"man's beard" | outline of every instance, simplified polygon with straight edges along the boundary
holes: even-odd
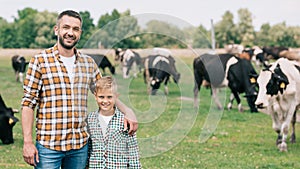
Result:
[[[59,42],[63,48],[67,49],[71,49],[77,44],[78,40],[76,41],[74,41],[74,43],[70,45],[65,44],[64,41],[63,37],[61,36],[59,36]]]

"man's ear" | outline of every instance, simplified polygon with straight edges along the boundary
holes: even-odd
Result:
[[[58,26],[56,24],[53,29],[54,29],[54,32],[57,37],[58,34]]]

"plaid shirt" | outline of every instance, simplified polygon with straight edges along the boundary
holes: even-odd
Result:
[[[74,77],[72,85],[71,83],[66,68],[60,58],[57,44],[53,47],[45,50],[31,58],[23,88],[24,88],[24,95],[22,101],[22,107],[26,106],[34,109],[37,105],[36,120],[36,139],[39,143],[47,148],[59,151],[67,151],[73,149],[79,149],[87,143],[88,139],[87,129],[85,120],[87,116],[87,100],[90,83],[95,81],[101,77],[99,70],[93,59],[74,50],[76,56],[76,60],[74,66]]]
[[[139,160],[139,151],[137,142],[136,135],[132,136],[127,133],[129,132],[124,131],[124,114],[122,113],[116,108],[115,113],[109,123],[107,128],[106,137],[104,138],[100,124],[98,111],[89,113],[87,120],[88,126],[88,130],[90,134],[89,149],[89,169],[112,168],[133,168],[137,169],[142,167]]]

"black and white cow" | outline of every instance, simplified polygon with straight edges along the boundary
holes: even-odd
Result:
[[[287,47],[277,46],[273,47],[263,47],[262,49],[265,56],[265,59],[272,59],[276,60],[280,58],[281,56],[280,54],[281,52],[289,50]]]
[[[102,69],[104,74],[105,74],[105,69],[108,68],[110,70],[111,74],[115,74],[115,68],[111,63],[107,57],[108,56],[106,56],[102,54],[86,54],[91,57],[92,57],[98,66],[98,67]]]
[[[149,55],[149,56],[145,58],[144,65],[144,80],[147,85],[148,89],[148,93],[150,93],[153,95],[155,95],[160,86],[161,83],[164,83],[164,91],[167,96],[169,92],[167,86],[170,76],[172,76],[175,83],[179,83],[178,82],[180,78],[180,73],[177,72],[175,65],[175,59],[171,56],[165,57],[167,56],[157,55]]]
[[[16,78],[16,81],[18,81],[22,83],[23,83],[23,77],[26,67],[29,63],[30,62],[26,62],[26,60],[24,56],[16,55],[15,54],[12,58],[12,66],[14,70]]]
[[[142,65],[142,60],[140,55],[136,52],[130,49],[123,50],[119,48],[117,49],[115,49],[115,61],[119,61],[121,62],[123,77],[125,79],[131,77],[129,76],[129,72],[132,68],[133,70],[133,76],[136,77],[138,72],[141,71]],[[140,70],[137,70],[138,69]]]
[[[18,112],[18,110],[10,108],[7,107],[4,102],[0,94],[0,131],[0,138],[3,144],[10,144],[14,142],[13,135],[13,128],[15,124],[19,121],[13,114]]]
[[[275,62],[268,68],[261,71],[257,79],[257,81],[259,88],[257,99],[255,102],[258,108],[266,108],[269,115],[271,115],[273,123],[272,125],[274,130],[278,133],[278,137],[276,143],[280,151],[287,151],[287,146],[286,142],[288,135],[290,123],[292,123],[292,127],[291,142],[295,144],[295,132],[296,112],[299,107],[300,103],[300,68],[296,62],[290,61],[284,58],[280,58]]]
[[[222,109],[223,107],[217,95],[218,88],[224,87],[228,86],[231,90],[230,102],[226,108],[231,109],[232,107],[233,100],[236,99],[238,106],[239,111],[242,112],[243,110],[239,94],[244,93],[248,103],[251,112],[257,112],[257,109],[254,104],[256,97],[256,90],[255,85],[250,84],[250,78],[249,74],[256,74],[256,72],[249,60],[243,59],[237,57],[233,54],[222,54],[216,55],[208,54],[204,54],[194,59],[193,65],[195,82],[194,91],[194,106],[198,108],[198,94],[202,84],[204,81],[208,83],[211,88],[213,98],[219,109]]]

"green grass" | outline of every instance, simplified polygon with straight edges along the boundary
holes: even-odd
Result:
[[[141,74],[136,79],[122,79],[119,67],[116,76],[119,85],[120,99],[125,103],[134,109],[139,121],[139,128],[137,134],[142,158],[141,161],[143,168],[157,169],[175,168],[182,169],[186,168],[229,169],[263,169],[300,168],[300,143],[292,144],[288,143],[288,152],[283,153],[278,151],[275,145],[276,134],[272,128],[272,122],[270,116],[262,113],[250,113],[245,100],[242,101],[245,109],[244,113],[238,112],[236,104],[234,104],[233,110],[216,111],[211,99],[209,90],[202,88],[200,92],[200,108],[196,112],[193,107],[193,80],[191,64],[193,58],[184,58],[180,60],[177,59],[178,70],[182,75],[179,85],[174,84],[172,80],[169,86],[169,96],[163,95],[163,85],[160,89],[157,96],[149,96]],[[0,92],[5,101],[7,106],[20,109],[20,103],[22,96],[22,84],[15,82],[9,56],[6,58],[0,58]],[[0,142],[0,168],[18,169],[23,168],[32,168],[24,163],[22,156],[22,144],[21,121],[14,128],[14,135],[15,143],[10,145],[4,145]],[[204,124],[216,124],[216,129],[210,132],[210,137],[207,141],[199,139],[201,133],[205,132]],[[96,103],[90,94],[89,110],[94,110],[96,107]],[[296,135],[298,135],[300,130],[298,122],[296,125]],[[205,121],[210,114],[214,121]],[[227,89],[222,91],[227,91],[226,96],[230,95]],[[220,113],[215,117],[213,116],[215,112]],[[21,113],[15,115],[20,119]],[[218,122],[218,116],[222,117]],[[180,100],[181,96],[186,99]]]

